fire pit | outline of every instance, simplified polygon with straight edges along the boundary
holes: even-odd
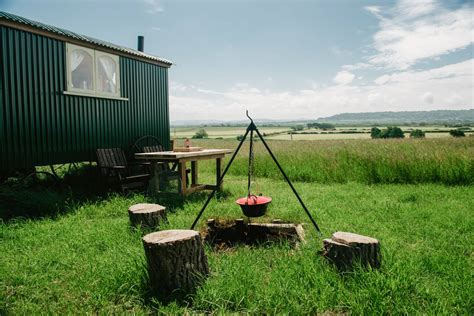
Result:
[[[212,245],[219,247],[231,247],[238,244],[253,245],[258,245],[270,243],[280,242],[284,240],[288,241],[290,245],[295,246],[300,242],[304,241],[304,231],[301,224],[287,223],[283,223],[279,220],[273,220],[272,223],[255,223],[247,222],[242,219],[233,220],[228,221],[212,219],[208,219],[206,228],[201,232],[205,241]]]

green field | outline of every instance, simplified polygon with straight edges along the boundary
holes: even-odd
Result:
[[[279,160],[284,166],[290,178],[299,181],[325,183],[339,183],[358,182],[367,184],[382,183],[441,183],[450,185],[457,184],[474,184],[474,137],[467,137],[458,139],[452,138],[428,139],[379,139],[300,141],[287,141],[269,140],[268,143]],[[255,144],[255,172],[257,176],[281,180],[281,176],[260,141]],[[246,143],[242,149],[242,154],[237,158],[229,172],[234,175],[246,176],[248,147]],[[192,143],[205,148],[236,148],[238,140],[196,140]],[[214,168],[213,164],[206,163],[201,166],[206,172],[211,172]]]
[[[124,195],[106,191],[104,184],[93,170],[86,166],[61,180],[64,189],[60,190],[46,179],[28,185],[13,179],[0,186],[0,290],[0,314],[147,314],[240,313],[271,314],[399,314],[472,315],[474,308],[473,292],[474,196],[474,138],[460,139],[313,141],[268,141],[324,233],[319,237],[292,193],[258,143],[256,147],[257,183],[255,191],[273,197],[267,216],[257,219],[265,221],[275,218],[304,224],[307,241],[295,250],[285,243],[252,247],[244,245],[218,252],[206,246],[211,275],[195,295],[181,301],[161,302],[150,294],[147,284],[146,265],[140,232],[129,229],[127,208],[139,202],[155,202],[167,206],[169,223],[161,228],[189,228],[206,198],[206,194],[195,194],[185,200],[164,195],[158,196],[135,193]],[[354,271],[341,273],[318,254],[323,240],[336,231],[350,231],[380,239],[383,259],[381,269],[372,271],[357,267]],[[243,217],[234,199],[246,195],[246,147],[224,181],[225,193],[212,201],[199,224],[201,229],[207,218],[235,218]],[[209,148],[235,148],[237,140],[200,140],[196,144]],[[213,180],[212,163],[202,163],[200,178],[204,182]]]
[[[224,127],[211,126],[207,127],[179,127],[171,128],[170,133],[171,137],[175,139],[187,138],[191,138],[199,129],[204,129],[208,134],[210,138],[230,138],[235,139],[239,135],[245,133],[246,127]],[[287,126],[283,126],[281,127],[263,127],[259,129],[263,133],[278,133],[292,130]]]
[[[334,130],[305,129],[299,132],[294,132],[292,136],[290,133],[292,130],[290,126],[276,126],[272,127],[258,127],[262,134],[265,134],[267,139],[284,140],[323,140],[346,139],[370,139],[370,131],[371,127],[363,126],[350,126],[338,127]],[[230,139],[236,139],[237,136],[245,133],[246,127],[228,126],[204,126],[202,127],[172,127],[170,131],[172,138],[179,144],[185,138],[191,138],[198,130],[203,129],[207,132],[209,138],[213,139],[217,138]],[[426,138],[450,138],[449,131],[453,129],[443,126],[403,126],[401,127],[405,132],[405,137],[409,138],[410,134],[410,130],[419,129],[426,131]],[[466,131],[466,136],[474,135],[474,131]],[[383,130],[386,126],[377,126]]]

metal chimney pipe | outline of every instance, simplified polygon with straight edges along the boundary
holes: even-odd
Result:
[[[137,47],[138,51],[143,52],[144,52],[144,36],[140,36],[139,34],[138,38],[138,42]]]

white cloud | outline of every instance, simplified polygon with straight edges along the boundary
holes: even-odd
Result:
[[[374,80],[375,83],[379,85],[382,85],[388,82],[390,79],[391,78],[390,75],[383,75]]]
[[[227,89],[212,89],[190,85],[186,86],[175,83],[170,83],[170,111],[172,120],[189,119],[229,119],[244,118],[245,109],[249,109],[255,118],[291,119],[305,118],[312,119],[344,112],[393,111],[448,109],[469,109],[474,107],[474,96],[472,90],[474,83],[474,58],[428,70],[418,70],[413,67],[419,63],[437,59],[470,46],[474,41],[474,32],[472,18],[474,11],[472,6],[467,5],[454,9],[449,9],[436,0],[401,0],[391,7],[373,6],[364,8],[378,19],[379,29],[375,32],[371,46],[373,52],[362,51],[367,56],[363,60],[351,65],[344,65],[333,79],[333,84],[316,83],[308,80],[307,86],[297,91],[273,91],[266,89],[273,78],[262,79],[262,89],[245,82],[237,83]],[[365,74],[363,82],[358,70],[384,70],[385,74],[381,75],[371,83],[365,82],[369,76]],[[328,48],[335,54],[344,54],[338,46]]]
[[[474,10],[471,6],[467,5],[454,10],[448,10],[434,1],[402,0],[394,7],[389,9],[385,15],[380,8],[375,9],[371,7],[365,8],[378,18],[380,30],[373,37],[373,47],[377,53],[368,59],[371,64],[392,69],[404,70],[421,61],[438,57],[467,47],[473,43],[473,36],[474,32],[472,20]]]
[[[160,13],[164,11],[164,8],[161,3],[161,0],[143,0],[144,2],[148,7],[147,13],[153,14]]]
[[[462,62],[424,71],[404,71],[385,76],[382,81],[379,77],[373,85],[345,85],[339,84],[328,86],[307,84],[309,88],[294,92],[284,91],[280,92],[258,89],[246,83],[237,84],[225,90],[218,91],[189,86],[185,87],[176,83],[170,84],[170,108],[172,120],[191,119],[229,119],[244,118],[245,109],[249,109],[255,118],[291,119],[304,118],[312,119],[343,112],[394,111],[473,108],[473,98],[472,85],[474,81],[474,58]]]
[[[380,13],[380,7],[378,6],[366,6],[365,9],[369,12],[373,14],[377,14]]]
[[[462,79],[469,84],[469,78],[473,84],[474,68],[474,59],[466,60],[466,61],[437,68],[421,71],[407,71],[395,73],[388,75],[384,75],[376,79],[375,83],[379,84],[394,83],[410,83],[425,82],[429,80],[436,80],[454,78],[458,78]]]
[[[434,100],[434,97],[432,93],[431,92],[427,92],[423,94],[422,99],[422,100],[428,104],[433,104]]]
[[[349,50],[346,50],[341,48],[337,46],[331,46],[329,49],[330,52],[338,56],[351,56],[352,54],[353,53]]]
[[[422,16],[433,12],[439,8],[438,3],[434,0],[400,0],[397,4],[395,10],[403,17],[408,17],[410,18]]]
[[[455,93],[453,93],[447,97],[446,100],[447,104],[448,104],[452,106],[456,106],[462,103],[462,98],[459,94]]]
[[[353,65],[344,65],[343,64],[342,69],[349,71],[359,70],[363,69],[372,68],[373,66],[373,65],[366,63],[365,63],[360,62]]]
[[[333,77],[333,81],[337,84],[344,85],[349,84],[354,80],[355,76],[354,74],[348,71],[343,70],[343,71],[338,72],[334,78]]]
[[[185,92],[187,89],[188,88],[184,85],[180,83],[174,81],[170,81],[169,84],[169,88],[171,92]]]

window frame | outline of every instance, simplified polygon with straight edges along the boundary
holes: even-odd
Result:
[[[96,94],[95,79],[95,51],[92,49],[68,43],[66,49],[67,53],[67,91],[80,93],[83,94],[92,95]],[[71,58],[71,53],[77,49],[83,50],[90,54],[92,61],[92,90],[88,89],[75,88],[72,84]]]
[[[120,75],[120,60],[119,56],[101,51],[70,43],[66,43],[66,76],[67,80],[66,85],[66,89],[63,93],[67,95],[76,95],[92,97],[123,100],[129,100],[121,96],[120,82],[121,84]],[[80,49],[85,51],[91,55],[93,64],[92,67],[93,74],[92,75],[92,90],[77,88],[72,86],[72,72],[70,67],[72,50],[73,51],[77,49]],[[105,56],[111,58],[116,64],[116,89],[115,93],[98,90],[97,81],[98,83],[99,73],[97,67],[98,57]]]
[[[97,63],[100,57],[103,56],[111,58],[116,64],[116,84],[115,88],[116,88],[114,93],[98,90],[98,87],[96,83],[95,87],[95,91],[97,95],[116,97],[121,97],[120,82],[120,73],[119,56],[107,53],[100,51],[93,51],[95,52],[94,59],[95,65],[97,68]],[[98,81],[99,75],[99,71],[95,69],[95,83],[99,82]]]

